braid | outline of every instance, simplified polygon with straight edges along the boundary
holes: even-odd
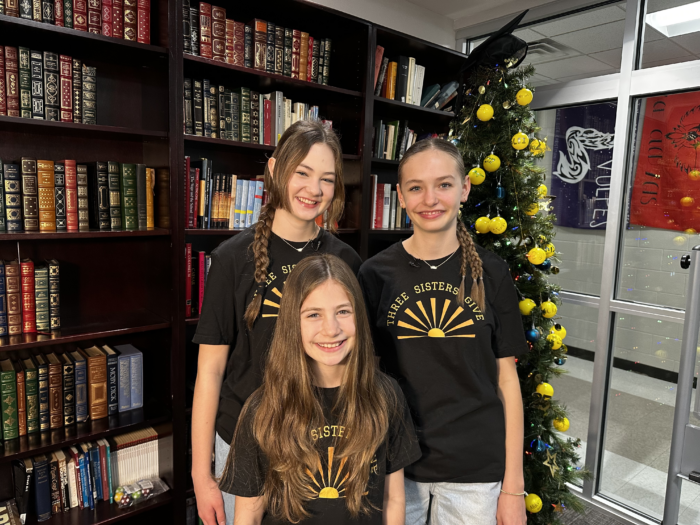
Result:
[[[465,299],[465,277],[469,265],[473,282],[470,295],[482,312],[485,312],[485,292],[484,287],[482,263],[470,234],[461,220],[457,219],[457,235],[461,249],[461,280],[458,297],[460,305]]]
[[[252,329],[253,325],[262,305],[263,298],[262,287],[267,278],[268,268],[270,261],[268,253],[268,248],[272,225],[275,214],[275,209],[269,206],[264,206],[261,211],[258,221],[255,226],[255,235],[252,247],[255,264],[255,271],[254,278],[258,288],[254,297],[248,306],[244,315],[244,319],[249,330]]]

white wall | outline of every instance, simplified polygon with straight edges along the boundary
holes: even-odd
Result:
[[[392,29],[453,49],[455,45],[455,33],[452,19],[438,14],[404,0],[314,0],[314,3],[326,6]]]

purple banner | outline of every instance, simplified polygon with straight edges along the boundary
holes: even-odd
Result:
[[[550,205],[556,216],[555,224],[559,226],[592,229],[605,229],[607,220],[616,108],[616,103],[603,103],[556,110],[555,139],[550,143],[552,150],[552,175],[550,182],[549,193],[557,198]]]

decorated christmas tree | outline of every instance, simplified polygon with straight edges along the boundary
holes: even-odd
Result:
[[[548,275],[558,273],[553,224],[554,216],[546,211],[552,197],[548,195],[545,170],[537,165],[536,159],[543,158],[547,148],[546,137],[542,137],[529,105],[533,98],[533,91],[526,81],[535,72],[532,66],[516,67],[524,59],[527,46],[520,50],[514,40],[506,41],[497,35],[470,56],[471,63],[464,73],[458,111],[451,130],[450,139],[461,151],[472,184],[470,196],[462,211],[461,218],[479,245],[497,254],[508,263],[519,296],[523,325],[530,351],[518,358],[517,366],[521,384],[525,419],[524,464],[526,499],[529,524],[557,524],[564,508],[580,511],[583,505],[567,488],[566,483],[579,483],[588,473],[578,467],[580,440],[566,437],[569,422],[565,408],[556,402],[556,394],[548,381],[564,372],[567,349],[565,343],[566,329],[557,322],[557,310],[562,306],[558,295],[559,287],[548,282]],[[518,41],[506,31],[500,33]]]

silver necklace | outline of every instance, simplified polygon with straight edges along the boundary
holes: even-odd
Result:
[[[460,248],[456,250],[449,256],[443,262],[436,266],[430,264],[426,261],[424,260],[422,261],[426,263],[431,270],[436,270],[441,266],[450,260],[451,258]]]
[[[320,226],[319,228],[317,224],[317,229],[315,235],[310,239],[307,242],[303,247],[299,248],[297,248],[288,242],[288,241],[281,237],[279,238],[282,240],[289,246],[293,249],[301,253],[309,244],[311,242],[317,237],[320,230]]]

